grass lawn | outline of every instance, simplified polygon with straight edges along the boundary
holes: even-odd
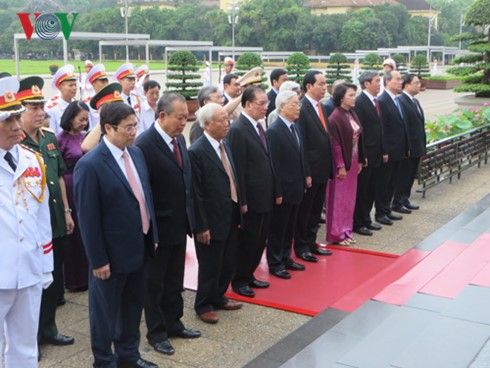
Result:
[[[20,75],[31,75],[50,74],[49,67],[50,64],[55,64],[61,67],[63,64],[63,60],[20,60]],[[0,73],[5,71],[15,75],[16,72],[15,67],[15,61],[10,59],[0,59]],[[121,60],[122,61],[105,61],[104,64],[107,72],[111,73],[116,71],[118,67],[122,65],[125,61]],[[163,61],[150,61],[149,70],[165,70],[165,65]],[[84,73],[84,61],[72,61],[70,62],[75,68],[75,72],[78,73],[78,67],[80,67],[81,72]],[[133,65],[138,67],[145,63],[144,59],[140,61],[132,60]],[[97,65],[98,60],[91,60]],[[212,66],[217,68],[217,64]]]

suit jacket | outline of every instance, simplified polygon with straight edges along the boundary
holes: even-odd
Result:
[[[144,265],[145,253],[150,256],[154,255],[154,243],[158,241],[158,235],[155,228],[155,214],[147,167],[142,152],[136,147],[128,147],[128,151],[137,170],[141,183],[151,222],[150,230],[146,239],[143,233],[139,205],[138,201],[133,192],[128,181],[103,140],[96,147],[81,158],[76,165],[74,171],[74,191],[77,208],[79,226],[87,256],[91,267],[98,268],[109,263],[112,272],[123,273],[130,273],[139,269]]]
[[[364,155],[368,160],[368,167],[377,167],[381,165],[383,152],[383,132],[381,119],[379,117],[374,105],[365,93],[362,93],[357,96],[354,110],[362,127]]]
[[[407,157],[410,150],[410,145],[407,128],[405,121],[405,113],[401,116],[395,103],[386,90],[379,96],[378,100],[381,113],[383,129],[383,144],[384,154],[388,154],[390,161],[398,161]]]
[[[248,211],[259,213],[266,213],[271,211],[274,203],[274,177],[273,168],[269,154],[264,147],[257,132],[251,122],[241,113],[236,121],[231,125],[228,134],[227,139],[229,143],[235,165],[241,197],[241,205],[248,205]]]
[[[303,143],[301,135],[298,129],[295,129],[299,140],[299,144],[295,139],[291,131],[279,117],[275,122],[270,125],[266,133],[270,147],[270,152],[276,179],[275,183],[276,197],[283,197],[283,203],[287,203],[296,205],[301,203],[304,195],[306,181],[306,177],[304,169],[304,162]]]
[[[333,167],[331,146],[330,141],[330,135],[324,128],[314,106],[310,102],[305,96],[302,102],[299,118],[295,126],[299,126],[301,131],[304,143],[305,170],[306,176],[311,176],[313,181],[317,183],[325,183],[332,178]],[[325,105],[321,105],[328,129],[330,131]]]
[[[183,165],[182,170],[178,165],[173,152],[153,125],[136,139],[136,145],[142,150],[147,164],[150,176],[150,184],[153,191],[155,211],[160,244],[164,246],[182,244],[186,242],[186,234],[191,235],[194,228],[194,215],[193,208],[191,166],[184,137],[180,136],[176,138],[179,144]]]
[[[277,94],[274,89],[270,88],[272,89],[268,92],[267,91],[267,96],[269,100],[269,103],[266,115],[266,120],[270,113],[276,109],[276,105],[275,102],[277,95]]]
[[[414,101],[404,93],[401,93],[400,99],[406,116],[405,120],[407,125],[410,143],[410,157],[417,158],[426,155],[426,143],[425,120],[424,114],[421,108],[419,112]]]
[[[189,132],[189,136],[190,144],[192,145],[197,139],[203,135],[204,131],[204,130],[200,125],[200,124],[199,120],[196,120],[192,125]]]
[[[326,117],[329,118],[332,113],[335,109],[335,107],[333,103],[333,99],[334,98],[330,97],[325,104],[325,106],[327,113]]]
[[[195,214],[196,221],[195,232],[197,233],[210,230],[212,240],[224,240],[228,237],[232,219],[235,218],[232,212],[238,210],[231,200],[231,195],[229,178],[219,157],[207,138],[203,135],[197,139],[193,145],[189,148],[189,155],[192,167],[192,177],[194,194]],[[224,146],[238,193],[239,191],[235,169],[230,148],[227,143],[223,141]]]

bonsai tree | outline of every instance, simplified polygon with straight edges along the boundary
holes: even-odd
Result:
[[[374,53],[370,53],[365,56],[363,60],[363,66],[365,70],[370,70],[377,71],[382,69],[382,64],[383,60],[382,59],[379,55]]]
[[[351,72],[350,67],[347,63],[347,59],[345,55],[338,53],[330,56],[328,63],[328,66],[325,73],[325,77],[328,85],[332,85],[336,80],[344,80],[350,83],[351,79]]]
[[[297,83],[302,86],[304,76],[309,70],[311,66],[308,56],[301,52],[297,52],[290,55],[287,60],[287,69],[289,77],[289,80],[293,81]]]
[[[403,77],[404,76],[407,74],[406,59],[406,58],[404,55],[400,54],[394,54],[393,56],[392,54],[392,59],[396,62],[397,68],[397,69]]]
[[[423,79],[430,76],[430,72],[428,63],[425,55],[416,55],[412,60],[410,71],[412,73],[417,75],[419,79]]]
[[[168,62],[168,68],[172,73],[167,74],[167,84],[166,82],[167,92],[172,92],[180,94],[189,100],[197,96],[199,89],[202,85],[202,82],[196,80],[201,80],[201,75],[196,72],[200,69],[197,65],[197,59],[193,53],[189,51],[176,51],[171,56]]]
[[[262,59],[258,54],[251,52],[245,52],[239,56],[236,62],[235,66],[236,70],[235,74],[239,76],[243,75],[250,70],[255,67],[263,67]],[[264,89],[268,89],[268,85],[266,84],[267,78],[262,70],[261,77],[263,83],[262,85]]]
[[[454,59],[453,63],[465,63],[469,65],[449,69],[448,72],[457,75],[464,76],[461,86],[453,89],[458,92],[474,92],[476,97],[490,97],[490,9],[488,0],[476,0],[469,9],[465,16],[465,26],[475,26],[475,31],[472,33],[466,33],[457,39],[471,41],[467,49],[478,54],[460,56]]]

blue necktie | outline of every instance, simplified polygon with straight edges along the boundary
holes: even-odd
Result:
[[[399,112],[402,119],[404,118],[404,116],[400,102],[399,98],[397,95],[395,98],[395,102]]]

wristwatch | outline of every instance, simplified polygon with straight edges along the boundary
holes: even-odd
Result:
[[[71,213],[72,211],[72,209],[70,208],[65,208],[64,211],[66,213]]]

